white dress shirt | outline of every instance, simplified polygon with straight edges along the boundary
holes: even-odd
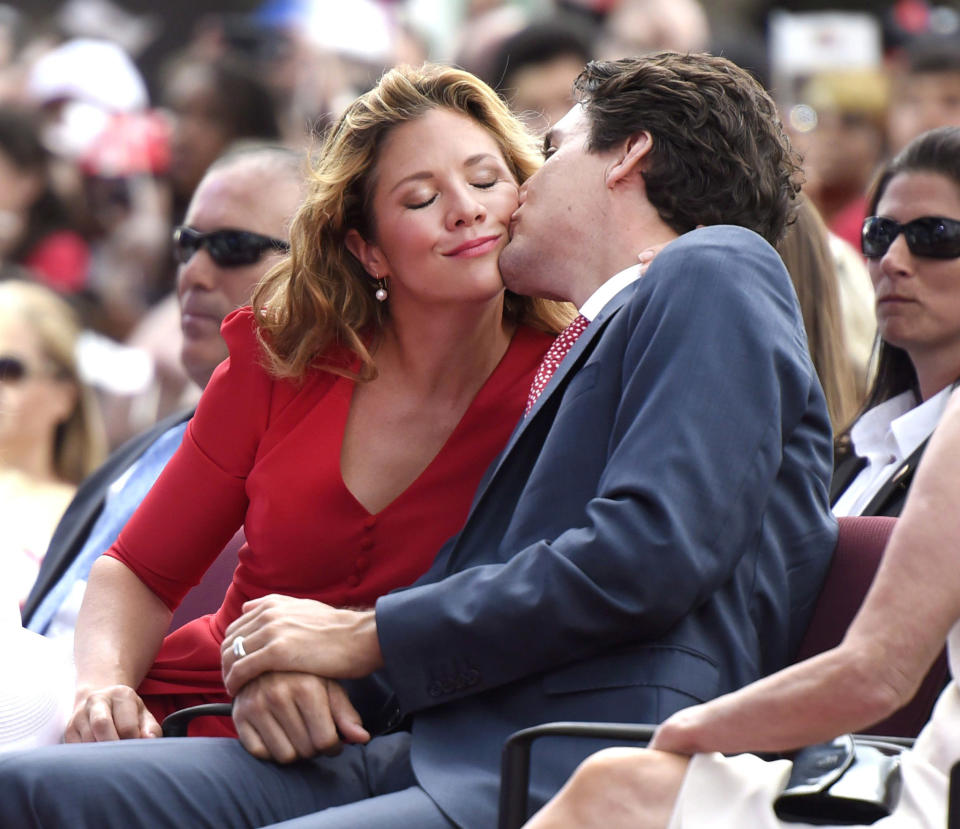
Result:
[[[907,391],[872,408],[857,420],[850,432],[852,446],[856,455],[866,459],[866,465],[850,483],[832,508],[836,517],[860,514],[905,460],[931,435],[940,419],[953,387],[948,386],[918,406],[913,392]]]
[[[625,287],[635,281],[641,276],[640,265],[636,264],[624,269],[607,280],[587,299],[579,310],[580,314],[592,322],[608,302]]]

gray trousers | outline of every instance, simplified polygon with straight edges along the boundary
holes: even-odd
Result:
[[[409,733],[399,733],[376,738],[365,746],[346,746],[339,755],[282,765],[256,759],[245,751],[237,740],[213,738],[131,740],[111,743],[55,746],[0,755],[0,827],[79,827],[150,827],[191,828],[259,827],[283,823],[284,829],[395,829],[401,827],[448,829],[453,826],[417,784],[410,764]]]

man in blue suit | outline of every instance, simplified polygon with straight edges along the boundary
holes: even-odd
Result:
[[[275,697],[233,709],[245,746],[255,755],[298,764],[263,764],[229,741],[194,741],[189,752],[174,741],[137,741],[23,757],[0,770],[9,808],[55,820],[49,786],[69,786],[70,819],[98,823],[262,824],[297,817],[296,827],[491,827],[496,822],[499,758],[504,739],[516,729],[551,720],[658,721],[680,708],[715,696],[787,663],[799,641],[836,538],[827,502],[832,446],[826,407],[809,357],[794,291],[771,242],[781,234],[790,215],[796,167],[771,101],[747,74],[719,57],[663,55],[589,66],[577,83],[581,102],[546,136],[544,168],[525,184],[502,263],[505,281],[515,290],[572,300],[584,318],[562,340],[573,347],[549,360],[528,412],[483,480],[463,530],[441,550],[432,568],[416,585],[381,598],[373,611],[350,611],[277,595],[255,600],[228,630],[223,649],[226,686],[234,693],[254,677],[272,671],[277,679]],[[297,684],[303,676],[352,681],[373,674],[387,692],[382,709],[391,725],[406,720],[411,727],[344,747],[312,718],[297,716]],[[536,759],[532,804],[549,797],[590,748],[564,741]],[[355,734],[355,711],[333,707],[327,724]],[[639,280],[638,252],[666,245]],[[342,747],[336,759],[311,755]]]

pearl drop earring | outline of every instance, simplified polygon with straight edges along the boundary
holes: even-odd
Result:
[[[386,288],[386,279],[377,279],[378,287],[375,293],[375,298],[380,302],[384,302],[388,297],[388,292]]]

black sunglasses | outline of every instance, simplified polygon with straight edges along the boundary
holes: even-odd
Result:
[[[25,363],[20,358],[9,356],[2,356],[0,359],[0,382],[15,383],[22,381],[27,375],[28,371]]]
[[[879,258],[885,254],[897,236],[902,232],[910,251],[917,256],[939,259],[950,259],[960,257],[960,221],[941,217],[922,217],[903,224],[888,218],[877,216],[872,216],[865,219],[862,227],[861,246],[863,254],[869,258]]]
[[[175,258],[183,265],[202,247],[206,248],[210,256],[217,265],[223,267],[235,267],[255,264],[268,249],[283,252],[289,251],[290,245],[285,241],[248,231],[232,229],[222,229],[206,233],[202,233],[186,226],[179,226],[174,231],[173,237]]]
[[[46,371],[29,367],[20,357],[5,355],[0,357],[0,383],[17,384],[29,376],[38,375],[48,375],[56,378],[69,376],[68,373],[51,369]]]

